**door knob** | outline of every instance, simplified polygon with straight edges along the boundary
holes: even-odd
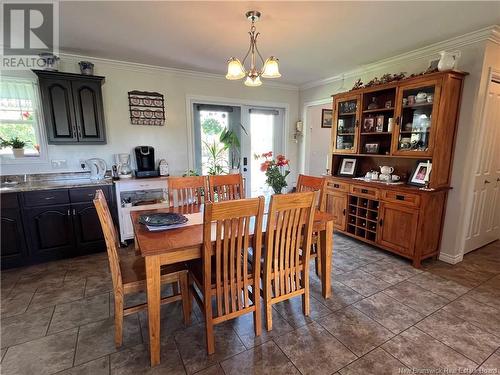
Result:
[[[500,182],[500,178],[496,178],[498,179],[495,181]]]
[[[484,183],[484,184],[488,184],[491,182],[489,180],[485,180]]]

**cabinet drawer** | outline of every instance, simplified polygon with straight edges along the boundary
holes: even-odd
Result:
[[[19,207],[17,195],[17,193],[4,193],[2,194],[1,195],[1,208],[10,209],[10,208],[14,209]]]
[[[31,207],[36,206],[52,205],[69,203],[69,197],[67,188],[60,190],[53,190],[33,191],[24,193],[24,200],[25,206]]]
[[[396,203],[414,207],[418,207],[420,204],[420,196],[417,194],[387,190],[382,192],[381,197],[384,201]]]
[[[349,184],[342,182],[337,181],[333,181],[327,180],[326,187],[328,190],[335,191],[349,192]]]
[[[378,189],[361,186],[355,185],[351,185],[350,188],[350,193],[354,195],[368,198],[372,199],[376,199],[379,197],[379,193]]]
[[[107,200],[109,201],[110,199],[108,186],[94,186],[96,187],[74,188],[70,189],[69,192],[71,203],[87,202],[91,202],[94,198],[96,190],[101,189],[104,193]]]

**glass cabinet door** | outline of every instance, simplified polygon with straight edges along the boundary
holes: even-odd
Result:
[[[334,104],[335,108],[335,112],[333,128],[333,151],[337,153],[357,153],[358,137],[359,111],[360,95],[355,95],[353,96],[336,99]]]
[[[430,80],[417,85],[405,86],[401,86],[399,90],[398,101],[398,113],[396,134],[394,135],[393,154],[400,155],[431,156],[434,141],[432,135],[436,125],[435,120],[437,116],[437,103],[439,103],[440,83],[435,80]]]

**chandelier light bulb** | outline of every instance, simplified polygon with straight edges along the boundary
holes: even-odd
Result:
[[[259,76],[252,78],[249,76],[248,75],[244,83],[246,86],[253,87],[257,87],[262,85],[262,82]]]
[[[264,78],[277,78],[281,77],[281,75],[279,71],[279,59],[273,56],[270,56],[266,61],[264,65],[263,71],[261,75]]]
[[[233,57],[228,60],[228,67],[226,77],[229,80],[237,80],[245,77],[245,71],[243,66],[237,58]]]

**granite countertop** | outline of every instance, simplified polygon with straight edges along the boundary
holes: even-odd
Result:
[[[100,180],[91,180],[89,173],[62,173],[58,174],[33,175],[21,176],[2,176],[2,180],[0,186],[0,193],[20,192],[42,190],[83,187],[102,185],[112,185],[113,181],[110,177]]]

